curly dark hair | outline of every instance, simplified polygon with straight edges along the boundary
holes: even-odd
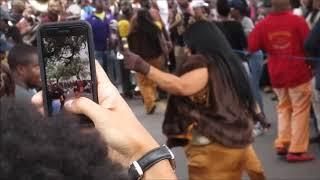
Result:
[[[45,118],[29,105],[20,103],[16,100],[11,98],[2,98],[0,101],[0,132],[1,136],[0,157],[0,180],[30,180],[34,179],[49,180],[86,180],[127,179],[127,174],[120,165],[114,163],[107,157],[108,153],[106,144],[102,139],[97,131],[93,129],[90,133],[81,132],[78,124],[73,121],[77,117],[70,115],[57,116],[52,118]]]
[[[15,92],[15,85],[14,80],[10,71],[8,67],[0,62],[0,99],[3,96],[14,96]]]

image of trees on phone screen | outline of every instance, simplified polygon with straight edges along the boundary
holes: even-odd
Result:
[[[92,80],[90,70],[89,51],[87,39],[85,35],[80,35],[76,36],[66,36],[46,37],[42,39],[43,47],[43,55],[45,71],[46,81],[48,110],[49,115],[54,115],[58,113],[63,110],[63,106],[66,101],[73,98],[85,97],[93,99],[92,86]]]

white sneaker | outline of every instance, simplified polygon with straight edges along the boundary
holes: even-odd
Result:
[[[261,123],[257,123],[254,128],[253,131],[253,137],[256,137],[261,135],[264,134],[264,130],[260,124]]]

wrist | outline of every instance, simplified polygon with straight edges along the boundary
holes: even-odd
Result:
[[[130,163],[139,159],[144,155],[154,149],[159,147],[160,146],[157,142],[153,140],[152,142],[146,143],[136,143],[134,150],[131,155],[130,159]]]
[[[167,178],[174,179],[175,175],[174,171],[176,166],[175,165],[174,155],[170,149],[165,145],[162,145],[149,151],[137,160],[133,161],[128,170],[130,180],[150,179],[159,178]]]
[[[140,63],[140,65],[138,65],[139,69],[138,71],[144,75],[148,75],[148,74],[150,71],[150,64],[146,62],[143,60],[141,60]]]

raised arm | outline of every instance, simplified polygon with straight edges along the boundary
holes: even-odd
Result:
[[[133,70],[137,72],[146,75],[150,79],[156,83],[160,88],[166,91],[171,94],[183,96],[189,96],[194,94],[202,90],[207,85],[208,79],[208,71],[207,67],[203,67],[192,70],[179,77],[175,75],[164,72],[158,69],[151,66],[146,62],[139,56],[126,50],[125,55],[125,64],[126,68]]]
[[[206,67],[193,70],[185,74],[180,77],[167,73],[164,72],[156,68],[152,67],[150,67],[150,71],[147,76],[150,79],[155,82],[162,89],[171,94],[183,96],[189,96],[194,94],[198,92],[203,89],[207,85],[208,79],[208,70]]]

